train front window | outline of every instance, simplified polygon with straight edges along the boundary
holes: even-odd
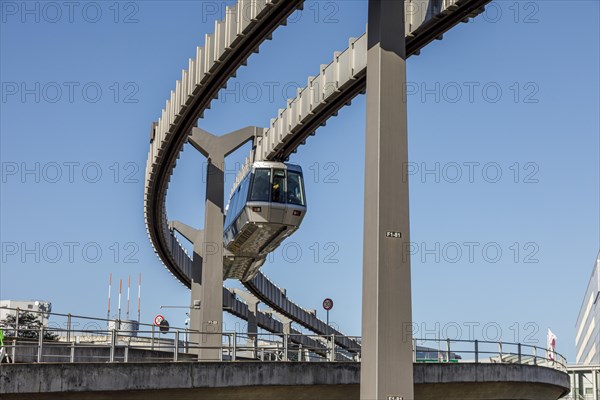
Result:
[[[277,203],[285,203],[285,171],[281,169],[275,169],[273,179],[271,197],[271,201]]]
[[[291,204],[299,205],[303,206],[305,205],[303,185],[302,177],[300,173],[288,170],[287,185],[287,202]]]
[[[270,182],[271,170],[264,168],[257,168],[254,173],[252,188],[252,191],[250,199],[252,201],[261,201],[268,202],[270,198]]]

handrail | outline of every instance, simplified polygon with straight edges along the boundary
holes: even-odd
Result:
[[[117,318],[109,319],[98,317],[92,317],[73,314],[68,313],[68,314],[49,312],[42,311],[8,307],[6,306],[0,306],[0,309],[4,310],[8,310],[25,313],[29,313],[46,315],[51,316],[71,318],[103,322],[109,323],[110,322],[124,324],[135,322],[140,326],[146,326],[151,327],[156,325],[153,324],[143,323],[139,321],[135,320],[119,319]],[[176,329],[183,330],[188,328],[172,327],[171,325],[170,329]],[[0,323],[0,327],[2,326]]]
[[[95,359],[111,362],[199,362],[195,354],[198,349],[215,348],[207,346],[206,335],[221,335],[221,352],[220,361],[274,361],[359,362],[361,358],[360,347],[349,349],[337,345],[336,335],[308,335],[297,333],[275,333],[202,332],[176,329],[156,335],[156,331],[122,330],[117,329],[105,330],[100,329],[90,330],[72,329],[68,331],[63,329],[42,327],[38,329],[24,328],[32,336],[28,338],[19,337],[20,331],[8,330],[5,337],[5,353],[9,362],[26,363],[61,362],[69,363],[88,362]],[[413,343],[413,360],[417,363],[487,363],[529,365],[567,371],[568,366],[564,355],[533,345],[520,343],[484,340],[440,339],[424,339],[414,338]],[[351,343],[360,343],[361,338],[346,336],[346,340]],[[46,339],[47,332],[59,335],[57,339]]]

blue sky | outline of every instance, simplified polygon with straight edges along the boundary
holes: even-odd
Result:
[[[408,61],[410,193],[414,320],[418,325],[417,335],[433,337],[435,329],[456,338],[456,325],[462,326],[461,338],[495,339],[501,330],[503,340],[536,342],[544,347],[547,327],[558,335],[558,351],[574,360],[574,325],[600,242],[599,183],[599,3],[591,1],[504,1],[492,3],[485,15],[458,26]],[[223,2],[196,1],[84,2],[70,14],[68,7],[59,1],[60,13],[41,2],[2,2],[0,61],[2,83],[0,152],[2,164],[0,298],[41,298],[52,302],[55,311],[104,317],[109,272],[114,280],[143,272],[142,319],[149,322],[163,305],[186,305],[190,293],[163,268],[147,239],[143,218],[143,182],[150,123],[157,119],[170,91],[207,33],[211,33]],[[280,248],[262,270],[288,293],[289,298],[325,317],[320,304],[326,296],[335,299],[331,319],[347,334],[360,335],[365,101],[362,95],[305,143],[290,160],[304,167],[309,211],[301,229]],[[199,124],[218,135],[248,125],[265,126],[318,68],[366,29],[366,1],[312,1],[250,59]],[[173,177],[168,198],[168,216],[200,227],[203,220],[203,156],[186,146]],[[174,325],[182,325],[185,317],[182,310],[161,310]],[[230,157],[230,168],[245,158],[249,149],[244,147]],[[236,320],[227,316],[228,327],[235,327]],[[235,174],[228,174],[227,193]]]

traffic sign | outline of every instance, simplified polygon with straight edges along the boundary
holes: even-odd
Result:
[[[169,331],[169,326],[170,326],[167,320],[165,319],[163,319],[160,323],[159,329],[161,333],[165,333]]]
[[[159,314],[154,319],[154,323],[156,326],[160,326],[162,321],[165,320],[164,316],[163,316]]]
[[[330,311],[333,307],[333,300],[329,298],[326,298],[323,302],[323,307],[326,311]]]

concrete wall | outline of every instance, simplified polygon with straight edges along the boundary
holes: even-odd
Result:
[[[359,399],[360,367],[359,363],[280,363],[235,362],[224,363],[54,364],[3,364],[0,368],[0,394],[3,400],[28,399],[133,399],[153,400],[158,399],[238,399],[285,400],[304,399],[318,400],[331,399]],[[533,400],[554,400],[568,392],[569,382],[567,374],[543,367],[497,364],[414,364],[415,400],[493,400],[510,399]]]

